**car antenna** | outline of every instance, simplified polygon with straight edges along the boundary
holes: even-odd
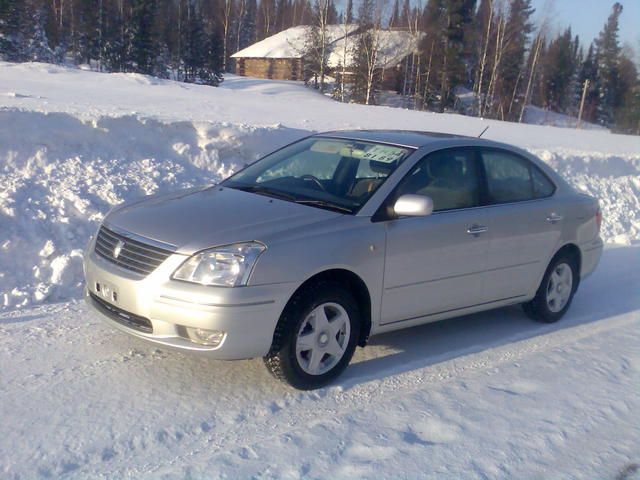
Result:
[[[478,136],[477,138],[481,138],[485,132],[489,129],[490,126],[487,126]]]

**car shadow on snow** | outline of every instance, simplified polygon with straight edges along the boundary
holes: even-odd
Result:
[[[640,246],[612,248],[605,250],[600,264],[594,274],[582,283],[566,316],[556,324],[543,324],[535,322],[526,317],[518,305],[432,323],[373,337],[366,348],[357,350],[351,365],[337,383],[344,388],[350,388],[361,383],[427,367],[446,361],[565,329],[603,320],[630,312],[640,310]]]

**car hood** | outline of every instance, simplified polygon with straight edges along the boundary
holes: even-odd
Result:
[[[174,245],[179,253],[190,254],[203,249],[243,241],[261,241],[267,244],[275,236],[289,230],[296,229],[342,216],[338,213],[251,193],[217,186],[201,189],[192,189],[161,196],[156,196],[116,208],[105,219],[105,224],[154,240]]]

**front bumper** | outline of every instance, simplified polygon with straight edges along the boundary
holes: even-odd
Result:
[[[171,280],[170,276],[187,257],[177,254],[171,255],[154,271],[145,277],[121,268],[95,254],[93,239],[89,244],[84,256],[85,288],[85,299],[109,324],[134,336],[180,350],[204,353],[214,358],[229,360],[265,356],[269,351],[277,322],[283,309],[296,287],[294,283],[287,283],[229,288],[225,287],[212,287]],[[215,347],[198,344],[190,340],[185,332],[187,327],[226,332],[223,341]],[[140,328],[149,321],[151,329]]]

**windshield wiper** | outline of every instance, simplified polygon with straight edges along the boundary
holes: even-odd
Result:
[[[271,197],[285,200],[301,204],[305,204],[337,212],[353,214],[353,210],[327,201],[314,199],[302,199],[288,193],[260,185],[226,185],[230,188]]]
[[[297,197],[287,193],[267,187],[258,185],[230,185],[229,188],[232,188],[247,192],[254,193],[275,198],[282,199],[290,201],[296,201]]]
[[[346,213],[353,214],[353,210],[347,207],[344,207],[340,205],[322,200],[306,199],[296,199],[294,203],[305,204],[313,206],[342,213]]]

